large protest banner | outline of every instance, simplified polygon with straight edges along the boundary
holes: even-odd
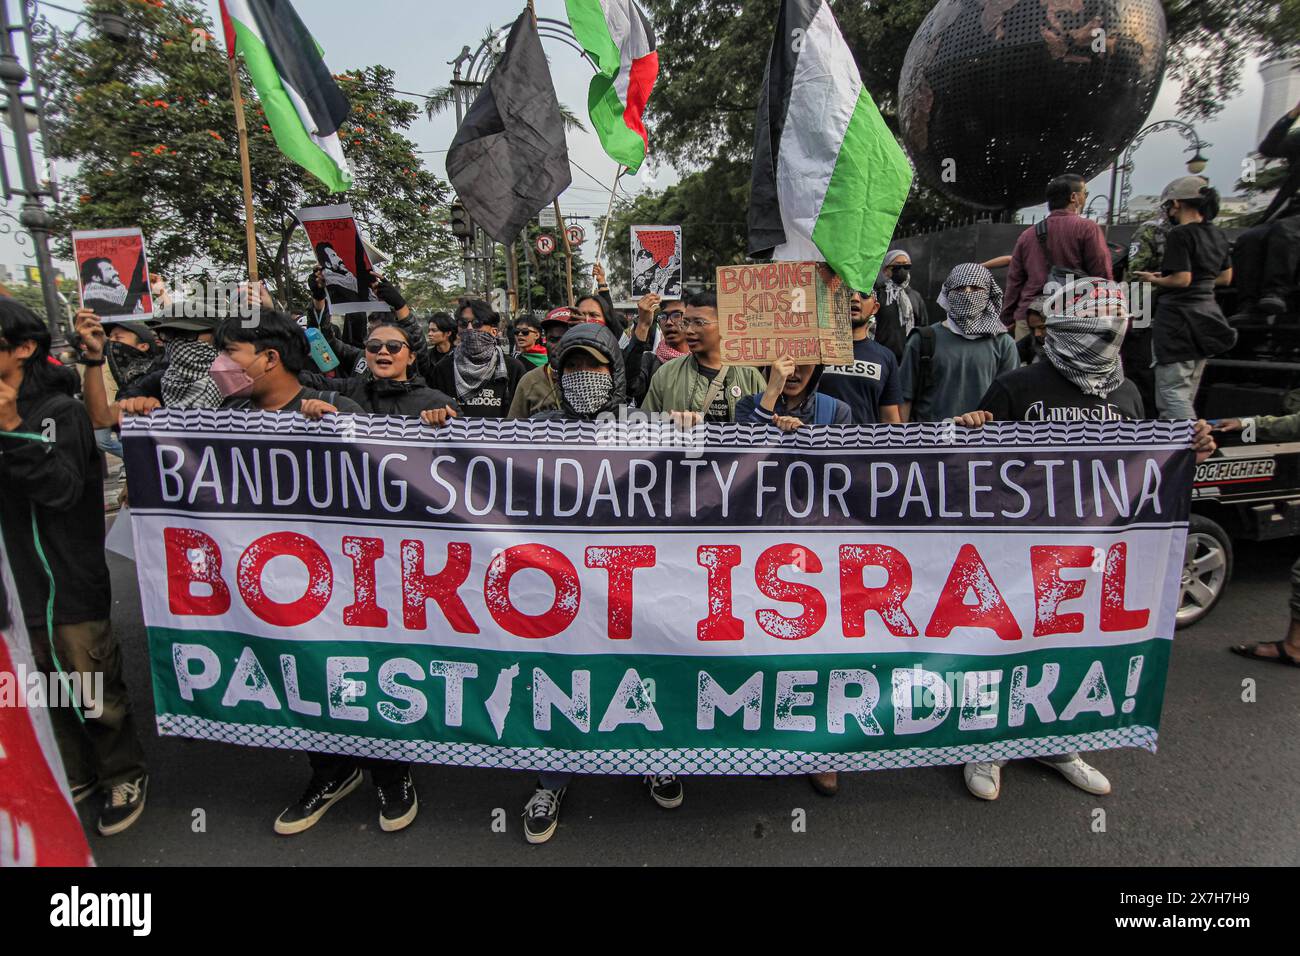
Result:
[[[298,417],[226,411],[161,411],[124,425],[143,608],[149,635],[160,733],[257,745],[444,763],[605,773],[795,773],[941,764],[1128,746],[1155,747],[1178,593],[1194,460],[1187,423],[998,424],[974,432],[937,425],[805,429],[784,438],[752,426],[703,426],[685,448],[657,426],[468,420],[436,432],[414,421],[359,416],[309,423]]]

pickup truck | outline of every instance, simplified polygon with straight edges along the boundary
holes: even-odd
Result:
[[[1219,601],[1231,579],[1235,543],[1300,536],[1300,441],[1276,443],[1243,440],[1243,435],[1215,433],[1221,450],[1197,467],[1177,626],[1183,628],[1202,620]],[[1240,340],[1231,352],[1209,361],[1198,398],[1198,408],[1205,419],[1243,418],[1256,415],[1284,415],[1300,409],[1300,313],[1236,322]]]

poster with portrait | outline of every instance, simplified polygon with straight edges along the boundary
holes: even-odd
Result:
[[[637,299],[649,293],[654,293],[665,299],[681,297],[683,290],[683,246],[681,226],[656,226],[634,225],[631,229],[631,250],[632,298]]]
[[[138,227],[73,232],[72,236],[82,307],[93,311],[102,318],[121,316],[150,316],[154,308],[150,292],[148,264],[143,234]]]
[[[322,271],[330,312],[335,315],[387,311],[390,307],[376,296],[370,287],[375,268],[358,229],[349,203],[299,209],[296,214],[310,241],[316,260]]]

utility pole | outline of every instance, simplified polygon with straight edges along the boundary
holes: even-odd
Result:
[[[49,249],[49,238],[55,222],[44,206],[44,197],[52,193],[38,181],[28,125],[23,86],[29,75],[15,52],[14,33],[25,32],[23,26],[11,22],[7,0],[0,0],[0,82],[4,85],[7,96],[6,108],[14,138],[21,184],[16,190],[10,182],[4,160],[0,156],[0,170],[3,174],[3,191],[6,202],[18,194],[25,198],[18,221],[31,234],[54,351],[61,350],[66,344],[66,318],[56,285],[53,264]]]

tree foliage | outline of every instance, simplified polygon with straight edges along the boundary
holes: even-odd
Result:
[[[658,33],[661,74],[649,107],[654,162],[668,162],[686,174],[679,185],[640,199],[626,212],[634,219],[662,212],[661,222],[681,222],[685,228],[688,260],[698,269],[714,255],[713,263],[731,261],[743,253],[746,233],[743,223],[747,206],[754,117],[780,0],[643,0]],[[1300,36],[1297,0],[1165,0],[1170,34],[1170,76],[1184,83],[1180,111],[1192,118],[1212,116],[1238,88],[1246,56],[1295,46]],[[832,8],[856,60],[863,82],[891,128],[898,133],[897,91],[902,66],[911,38],[937,0],[831,0]],[[937,226],[969,217],[973,211],[917,182],[900,219],[899,232]],[[621,210],[613,222],[629,225]],[[614,248],[612,255],[625,257],[627,252]],[[729,214],[718,210],[724,200]]]
[[[129,0],[91,0],[89,12],[112,12],[127,19],[131,39],[118,44],[92,31],[41,51],[50,104],[51,157],[76,163],[77,170],[63,185],[63,200],[55,211],[60,231],[139,225],[147,237],[152,268],[170,275],[211,271],[226,279],[244,275],[245,249],[242,182],[226,55],[203,8],[192,0],[146,3]],[[347,193],[331,196],[324,186],[278,151],[248,76],[241,66],[240,75],[247,116],[260,270],[281,290],[301,294],[303,246],[290,243],[295,208],[348,201],[368,239],[394,259],[388,270],[400,276],[416,266],[452,278],[458,249],[438,212],[449,199],[448,186],[423,168],[413,143],[402,134],[418,117],[420,107],[394,94],[393,72],[382,65],[340,74],[337,78],[353,109],[340,134],[355,182]],[[68,257],[71,243],[65,238],[58,251]]]

